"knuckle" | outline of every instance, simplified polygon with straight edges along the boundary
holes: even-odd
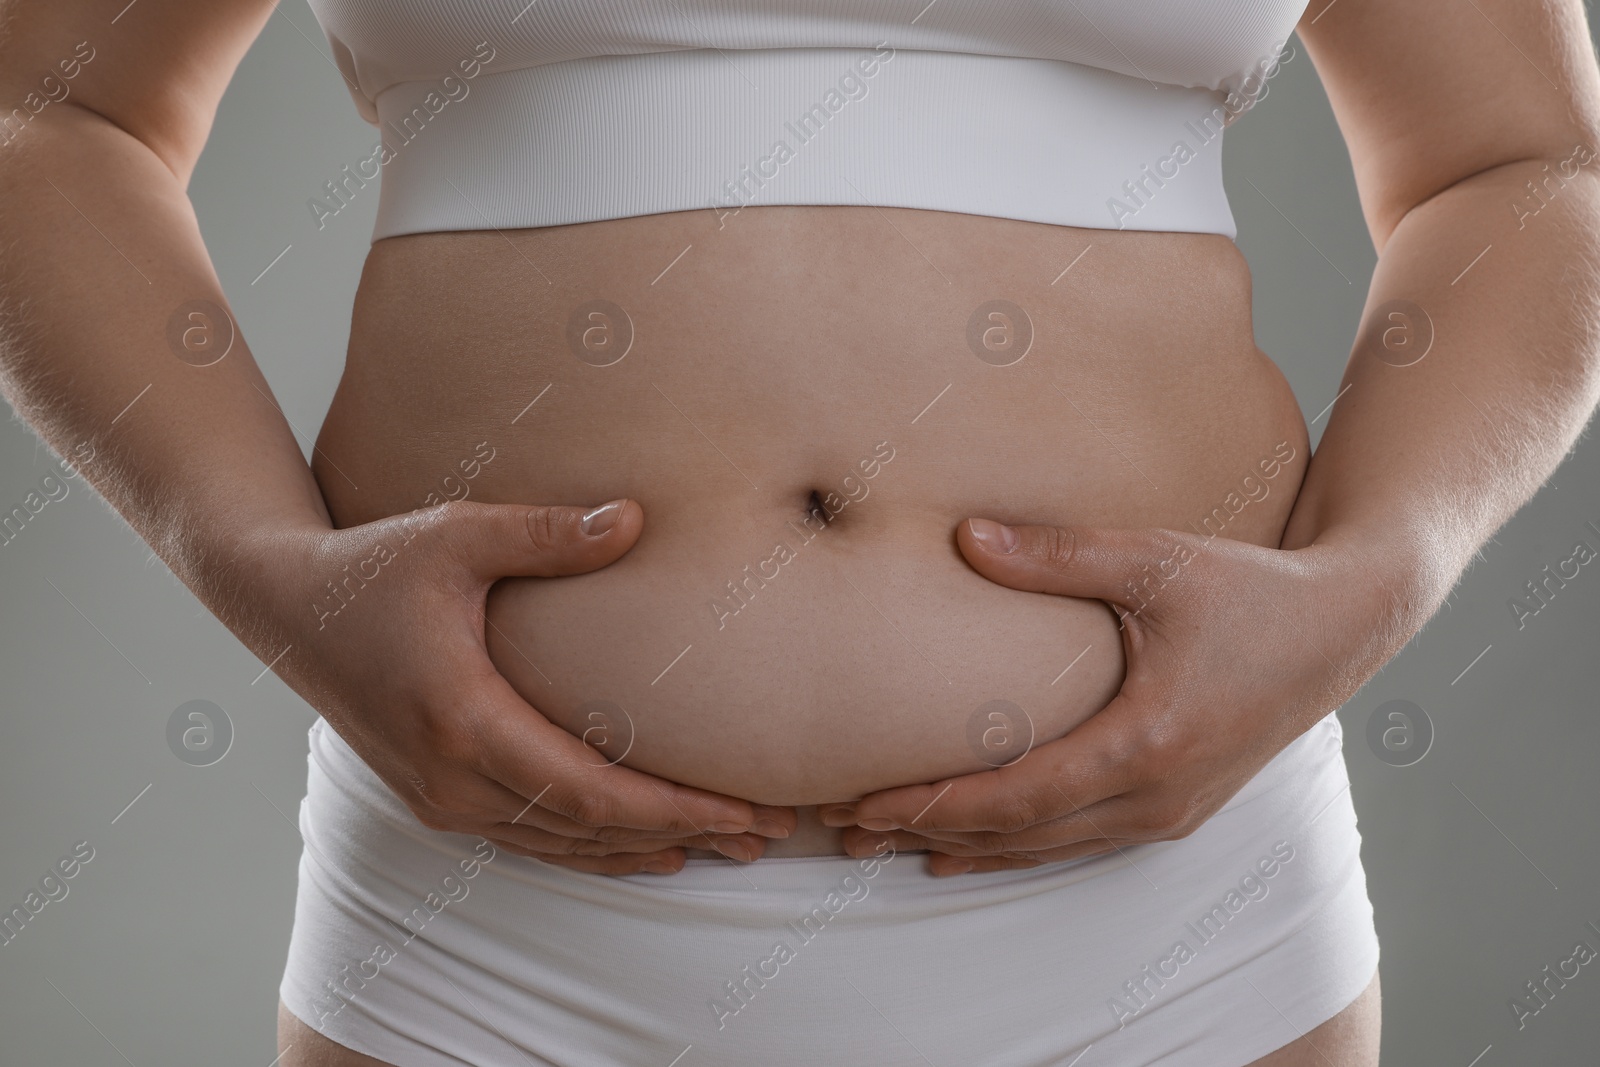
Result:
[[[557,548],[569,540],[570,523],[566,519],[566,510],[554,507],[540,506],[529,508],[526,513],[525,522],[527,533],[531,546],[537,551],[549,551]]]
[[[1174,766],[1177,747],[1163,716],[1153,713],[1140,716],[1128,729],[1126,740],[1126,757],[1137,778],[1147,781],[1159,781],[1167,775]]]
[[[613,821],[612,807],[607,798],[600,794],[588,792],[574,794],[561,812],[578,824],[589,827],[600,827],[612,825]]]
[[[1192,835],[1203,821],[1198,804],[1185,800],[1169,807],[1166,811],[1166,825],[1165,838],[1169,840],[1181,839]]]
[[[442,555],[457,559],[470,556],[472,525],[466,520],[476,505],[453,500],[394,517],[402,542],[408,544],[415,542],[426,556]]]
[[[640,839],[644,836],[637,830],[627,827],[608,825],[601,825],[594,827],[593,836],[597,841],[608,844],[624,843]]]
[[[1064,570],[1072,563],[1077,547],[1077,534],[1072,530],[1053,526],[1043,527],[1034,545],[1034,551],[1039,561],[1056,570]]]
[[[1087,767],[1068,776],[1064,775],[1062,787],[1071,799],[1077,800],[1079,796],[1079,781],[1083,776],[1097,774],[1111,776],[1122,782],[1133,780],[1139,769],[1137,761],[1140,755],[1140,745],[1124,716],[1114,720],[1108,719],[1109,728],[1100,740],[1092,760]]]
[[[1125,722],[1121,722],[1116,730],[1109,731],[1103,743],[1103,755],[1100,762],[1101,770],[1114,771],[1124,778],[1137,779],[1143,772],[1144,749],[1137,731]]]
[[[449,500],[443,503],[415,513],[414,518],[423,528],[435,531],[458,528],[464,525],[469,516],[475,509],[473,505],[461,500]]]
[[[995,812],[993,823],[996,833],[1004,835],[1018,833],[1037,822],[1039,814],[1037,803],[1030,793],[1017,793],[1005,798]]]
[[[1142,837],[1166,840],[1187,835],[1184,829],[1188,822],[1190,806],[1186,801],[1180,799],[1164,798],[1146,807],[1136,821],[1136,828]]]
[[[1175,836],[1182,836],[1178,832],[1186,820],[1187,806],[1180,803],[1169,802],[1160,806],[1153,812],[1152,819],[1157,834],[1164,838]]]

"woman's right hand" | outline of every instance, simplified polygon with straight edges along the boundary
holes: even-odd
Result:
[[[492,666],[483,642],[484,594],[500,577],[580,574],[607,565],[627,552],[643,524],[639,505],[627,504],[614,528],[590,537],[578,527],[582,509],[452,504],[334,531],[312,470],[229,312],[186,189],[234,69],[278,6],[271,0],[144,4],[107,34],[104,5],[86,0],[48,3],[0,3],[0,98],[36,100],[41,72],[61,89],[21,135],[5,129],[0,181],[0,395],[63,456],[93,455],[82,474],[216,616],[320,713],[428,827],[482,835],[511,850],[592,872],[625,873],[655,862],[681,867],[684,844],[764,847],[750,832],[716,838],[719,823],[746,831],[766,817],[777,832],[795,825],[795,813],[683,787],[605,761],[520,699]],[[235,339],[222,356],[205,363],[188,340],[197,307]],[[330,618],[316,607],[349,580],[349,603]],[[375,563],[379,545],[394,557]]]
[[[345,529],[278,532],[254,541],[251,562],[271,590],[269,614],[250,630],[279,632],[289,648],[273,665],[273,670],[305,698],[428,828],[481,836],[507,850],[576,869],[609,874],[676,872],[685,862],[684,846],[714,848],[737,859],[759,859],[768,836],[787,836],[797,824],[794,809],[769,807],[680,785],[605,760],[596,750],[553,724],[520,697],[490,662],[484,636],[486,594],[499,578],[573,576],[609,565],[628,551],[643,528],[642,508],[626,499],[593,509],[454,502]]]

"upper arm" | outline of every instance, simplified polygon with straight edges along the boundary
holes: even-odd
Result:
[[[1518,160],[1566,160],[1578,144],[1600,151],[1600,78],[1581,0],[1332,0],[1311,0],[1297,30],[1321,78],[1350,152],[1367,227],[1380,251],[1405,213],[1463,178]]]
[[[240,60],[275,8],[274,0],[95,0],[0,0],[0,155],[29,134],[27,129],[74,105],[96,113],[147,145],[185,184],[203,147],[219,102]]]

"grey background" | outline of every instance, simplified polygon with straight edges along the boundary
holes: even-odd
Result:
[[[96,856],[0,956],[0,1065],[268,1064],[274,1059],[274,1005],[292,916],[299,838],[291,822],[304,788],[305,732],[314,714],[246,651],[79,481],[0,553],[0,906],[11,907],[80,839],[91,842]],[[1566,957],[1600,912],[1594,816],[1600,805],[1595,689],[1600,686],[1600,572],[1589,566],[1519,633],[1507,603],[1546,564],[1566,559],[1588,520],[1600,523],[1600,451],[1585,439],[1538,496],[1500,532],[1429,626],[1341,712],[1367,875],[1382,944],[1386,1064],[1412,1066],[1594,1063],[1600,1031],[1600,967],[1588,967],[1519,1033],[1507,1002],[1545,967]],[[356,116],[304,0],[287,0],[240,67],[190,189],[214,262],[246,336],[308,450],[340,373],[351,305],[377,202],[373,186],[318,233],[305,200],[373,144],[373,131]],[[1228,133],[1225,156],[1241,245],[1254,269],[1257,341],[1286,370],[1308,420],[1334,399],[1374,262],[1342,141],[1309,59],[1298,45],[1259,107]],[[174,707],[197,698],[221,704],[235,725],[233,749],[214,767],[188,766],[168,751],[164,729]],[[1423,707],[1437,729],[1432,751],[1414,767],[1383,764],[1365,744],[1367,718],[1383,702],[1400,697]],[[22,501],[54,458],[21,423],[0,423],[0,511]]]

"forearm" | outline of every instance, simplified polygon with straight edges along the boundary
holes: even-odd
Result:
[[[226,617],[226,605],[240,590],[227,573],[250,562],[242,546],[263,530],[328,524],[320,493],[295,439],[238,330],[226,357],[208,367],[183,359],[169,340],[169,322],[181,306],[199,298],[226,306],[184,188],[166,165],[140,141],[89,111],[63,105],[0,153],[0,201],[7,205],[0,227],[0,387],[13,406],[69,463],[91,449],[93,458],[79,470],[209,608]]]
[[[1363,321],[1324,434],[1312,460],[1281,544],[1287,550],[1320,543],[1349,549],[1354,566],[1348,578],[1384,588],[1402,643],[1434,613],[1483,543],[1529,499],[1569,452],[1600,398],[1600,183],[1591,176],[1596,160],[1559,186],[1551,177],[1561,158],[1501,166],[1460,182],[1409,212],[1384,246],[1373,277]],[[1413,301],[1432,322],[1433,344],[1420,361],[1399,367],[1417,354],[1385,345],[1377,311],[1396,298]],[[1544,207],[1527,190],[1528,180],[1545,180]],[[1391,341],[1416,344],[1426,325],[1407,339],[1392,333]]]

